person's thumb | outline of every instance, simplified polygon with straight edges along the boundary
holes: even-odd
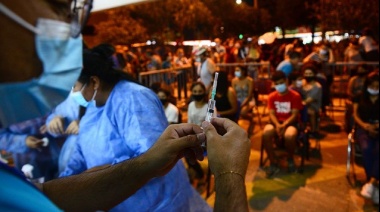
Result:
[[[208,121],[204,121],[201,126],[202,126],[204,132],[207,138],[209,138],[213,137],[213,135],[217,134],[215,127],[209,122]]]

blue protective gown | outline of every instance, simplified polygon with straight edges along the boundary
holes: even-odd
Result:
[[[45,124],[46,117],[40,117],[15,124],[13,124],[5,128],[0,129],[0,150],[4,150],[10,153],[14,153],[12,155],[14,165],[17,169],[21,170],[22,166],[26,164],[30,164],[34,166],[33,175],[35,179],[42,177],[47,181],[53,179],[57,177],[57,165],[59,152],[60,148],[58,144],[59,141],[45,134],[41,134],[39,130],[40,127]],[[29,148],[26,144],[26,139],[28,136],[47,137],[49,140],[49,145],[46,147],[42,147],[38,150]]]
[[[52,119],[57,116],[60,116],[64,118],[64,129],[66,129],[71,122],[75,120],[78,120],[79,116],[79,105],[74,99],[69,96],[65,99],[65,100],[56,107],[48,117],[46,121],[46,125],[49,125]],[[56,135],[53,133],[49,132],[52,136],[66,138],[60,151],[58,162],[58,173],[59,173],[63,172],[71,156],[73,151],[75,148],[75,144],[78,136],[76,135]]]
[[[149,89],[137,84],[125,81],[121,81],[115,85],[105,105],[101,107],[96,107],[93,103],[87,107],[86,114],[81,118],[79,138],[76,143],[76,147],[67,167],[61,176],[67,176],[80,173],[93,167],[108,164],[115,164],[128,159],[136,157],[147,151],[156,141],[168,125],[163,109],[162,105],[155,93]],[[183,162],[179,161],[169,173],[163,177],[155,178],[150,181],[133,195],[119,205],[112,209],[112,211],[205,211],[211,211],[211,209],[190,184]]]

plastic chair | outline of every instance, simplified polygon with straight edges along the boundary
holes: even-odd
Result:
[[[258,93],[257,103],[258,107],[260,105],[264,106],[264,108],[262,114],[263,115],[267,114],[266,113],[267,104],[268,96],[273,90],[274,92],[273,85],[273,81],[267,78],[258,78],[255,82],[254,84],[256,92]]]

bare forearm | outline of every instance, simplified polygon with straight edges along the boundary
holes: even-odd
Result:
[[[218,212],[221,211],[236,211],[243,212],[248,211],[248,206],[245,183],[243,178],[237,174],[224,174],[217,177],[215,181],[216,191],[216,198],[214,207],[214,211]]]
[[[43,184],[43,192],[58,206],[66,211],[85,211],[108,210],[120,203],[133,194],[153,177],[149,170],[144,168],[145,167],[144,157],[140,157],[126,161],[116,165],[103,167],[94,171],[90,171],[77,175],[50,181]]]

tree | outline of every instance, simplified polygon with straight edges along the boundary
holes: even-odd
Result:
[[[97,35],[96,37],[97,43],[101,43],[120,44],[128,44],[138,42],[146,41],[148,37],[147,34],[147,30],[140,21],[134,19],[130,17],[128,10],[124,8],[119,8],[112,10],[108,11],[108,19],[102,22],[95,24]]]

